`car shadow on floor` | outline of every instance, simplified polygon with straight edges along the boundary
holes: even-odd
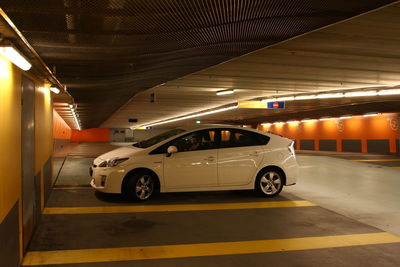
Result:
[[[100,201],[104,202],[124,204],[159,205],[166,204],[170,205],[177,204],[195,204],[218,203],[256,202],[275,201],[284,201],[299,200],[301,199],[288,193],[282,193],[281,195],[271,198],[264,197],[259,195],[252,190],[241,190],[239,191],[218,191],[196,192],[163,193],[157,194],[147,201],[139,202],[131,199],[120,194],[113,194],[97,192],[94,193],[96,198]]]

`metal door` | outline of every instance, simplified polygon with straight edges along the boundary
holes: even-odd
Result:
[[[32,234],[35,224],[35,220],[38,211],[36,195],[36,189],[34,171],[35,149],[35,105],[35,86],[32,80],[24,77],[22,79],[22,118],[21,133],[22,175],[22,193],[23,213],[22,217],[23,221],[23,236],[24,248],[26,248]]]

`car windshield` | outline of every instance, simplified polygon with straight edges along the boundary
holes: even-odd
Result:
[[[174,129],[169,131],[168,131],[158,135],[150,138],[146,140],[141,141],[132,145],[132,146],[142,148],[147,148],[163,141],[169,138],[184,132],[186,131],[182,129]]]

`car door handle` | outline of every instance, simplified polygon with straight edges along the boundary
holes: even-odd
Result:
[[[205,159],[207,161],[214,161],[215,157],[214,156],[210,156]]]

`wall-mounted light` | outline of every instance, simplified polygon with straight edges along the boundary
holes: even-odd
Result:
[[[232,94],[234,93],[234,89],[231,89],[227,90],[221,90],[216,92],[216,95],[225,95]]]
[[[341,116],[340,119],[349,119],[353,117],[350,115],[343,115],[345,116]]]
[[[270,123],[261,123],[262,126],[266,126],[267,127],[273,125]]]
[[[377,113],[366,113],[368,114],[364,114],[363,117],[372,117],[380,115]]]
[[[60,89],[59,89],[56,87],[53,86],[49,88],[53,93],[58,94],[60,93]]]
[[[202,122],[200,120],[196,120],[196,124],[200,124]]]
[[[0,46],[0,54],[7,58],[9,60],[17,66],[23,70],[26,71],[30,69],[32,65],[29,62],[13,45],[12,43],[7,41],[8,42],[1,43]]]

